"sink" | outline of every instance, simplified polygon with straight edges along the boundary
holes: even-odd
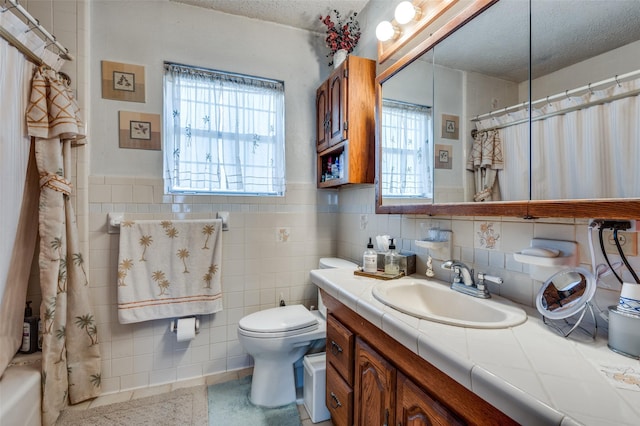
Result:
[[[526,321],[527,316],[525,311],[506,299],[498,296],[492,295],[491,299],[480,299],[454,291],[444,284],[429,280],[411,279],[385,281],[375,285],[372,289],[373,296],[382,303],[406,314],[423,319],[456,326],[471,328],[489,328],[493,329],[513,327]]]

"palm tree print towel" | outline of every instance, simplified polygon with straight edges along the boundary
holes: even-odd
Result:
[[[173,318],[191,315],[215,313],[222,310],[221,267],[221,239],[222,221],[218,219],[180,221],[157,220],[125,221],[121,222],[117,281],[119,322],[124,324],[166,318]]]

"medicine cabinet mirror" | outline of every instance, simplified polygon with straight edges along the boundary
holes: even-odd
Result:
[[[551,1],[547,0],[459,0],[467,6],[447,23],[415,37],[416,45],[377,76],[376,187],[376,212],[381,213],[400,213],[491,216],[636,218],[640,216],[640,168],[633,164],[640,156],[640,120],[631,112],[640,109],[640,25],[640,3],[636,0]],[[417,126],[413,113],[421,110],[425,118]]]

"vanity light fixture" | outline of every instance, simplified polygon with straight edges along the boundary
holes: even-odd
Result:
[[[420,19],[422,13],[421,9],[415,6],[411,1],[405,0],[398,4],[395,10],[394,16],[397,23],[401,25],[404,25],[414,20]]]
[[[396,3],[394,17],[390,20],[380,22],[376,28],[376,36],[378,40],[378,63],[383,63],[395,53],[427,28],[451,9],[458,5],[460,10],[464,10],[465,5],[469,0],[395,0],[392,2]],[[473,2],[480,2],[486,4],[495,2],[497,0],[473,0]]]
[[[379,41],[383,42],[391,40],[395,40],[400,34],[400,30],[389,21],[382,21],[377,25],[376,30],[376,36]]]

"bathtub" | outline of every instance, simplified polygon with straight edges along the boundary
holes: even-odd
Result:
[[[23,359],[17,358],[5,371],[0,380],[0,425],[5,426],[41,426],[41,366],[40,361],[29,358]]]

